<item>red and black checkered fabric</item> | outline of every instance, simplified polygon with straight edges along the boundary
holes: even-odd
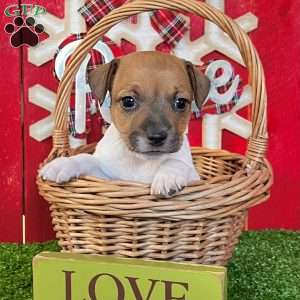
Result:
[[[183,36],[188,29],[186,25],[186,21],[179,15],[175,15],[171,12],[166,10],[159,10],[151,13],[151,23],[153,27],[160,35],[164,42],[173,47],[175,47],[177,43],[181,40]]]
[[[165,43],[173,47],[180,41],[184,34],[188,29],[186,25],[186,21],[182,17],[171,12],[166,10],[159,10],[154,12],[150,13],[151,23],[153,27],[159,34]],[[126,2],[126,0],[88,0],[79,10],[79,11],[85,19],[88,25],[92,26],[96,23],[107,14],[114,9],[120,6]]]
[[[111,11],[116,8],[117,8],[126,2],[126,0],[88,0],[79,10],[79,11],[84,18],[87,23],[87,24],[91,26],[95,24]]]

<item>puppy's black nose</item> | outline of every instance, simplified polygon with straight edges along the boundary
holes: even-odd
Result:
[[[155,146],[159,146],[163,145],[163,144],[167,138],[168,134],[166,131],[162,131],[153,133],[147,135],[147,137],[149,141],[150,145]]]

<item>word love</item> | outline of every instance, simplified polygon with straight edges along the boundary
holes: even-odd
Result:
[[[40,254],[33,259],[33,292],[35,300],[150,300],[226,300],[226,269],[222,267],[208,266],[184,263],[162,262],[137,259],[118,258],[110,256],[101,256],[77,254],[57,253],[49,253],[45,252]]]
[[[163,285],[163,288],[160,292],[164,300],[187,300],[188,283],[184,282],[177,282],[167,281],[152,279],[148,279],[148,288],[145,292],[145,298],[143,295],[143,290],[147,285],[144,284],[142,290],[139,286],[138,282],[140,278],[126,276],[123,280],[127,280],[127,283],[123,283],[121,279],[116,276],[112,274],[106,273],[101,273],[94,276],[90,281],[88,285],[88,293],[91,300],[104,299],[100,289],[101,285],[101,279],[107,279],[111,280],[115,288],[109,292],[115,295],[113,299],[122,300],[128,299],[143,300],[158,300],[152,297],[155,289],[161,289],[158,285],[159,283]],[[77,272],[71,271],[63,271],[65,275],[66,293],[65,300],[73,300],[72,293],[72,275]],[[173,293],[175,285],[181,286],[184,291],[180,296],[175,297]],[[126,290],[126,285],[131,286],[129,291]],[[99,286],[99,292],[98,294],[95,287]],[[126,297],[126,293],[130,294],[129,297]]]
[[[9,17],[22,16],[26,16],[30,14],[31,15],[36,17],[42,14],[46,14],[47,12],[45,8],[39,5],[29,4],[23,4],[17,5],[19,4],[12,4],[14,5],[7,6],[5,10],[4,11],[5,16]]]

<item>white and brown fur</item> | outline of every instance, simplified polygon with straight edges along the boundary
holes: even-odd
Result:
[[[89,77],[90,86],[101,103],[104,99],[106,94],[110,90],[111,100],[111,115],[112,123],[103,137],[99,142],[93,155],[81,154],[68,158],[58,158],[43,167],[40,174],[43,178],[61,183],[82,175],[89,175],[104,178],[143,182],[151,184],[151,193],[157,195],[168,197],[179,191],[190,182],[200,179],[193,165],[189,144],[186,133],[191,111],[191,104],[194,99],[200,108],[208,93],[209,89],[209,80],[190,63],[171,55],[150,51],[134,53],[100,66],[92,72]],[[135,109],[130,111],[125,110],[122,102],[125,96],[135,99]],[[186,108],[181,111],[174,110],[174,101],[179,98],[186,99]]]

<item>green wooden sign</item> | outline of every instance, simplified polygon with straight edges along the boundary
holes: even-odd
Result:
[[[110,256],[101,256],[74,254],[43,252],[35,257],[33,261],[33,272],[34,300],[226,300],[226,269],[222,267],[206,266],[194,264],[167,262],[149,261],[138,259],[117,258]]]

